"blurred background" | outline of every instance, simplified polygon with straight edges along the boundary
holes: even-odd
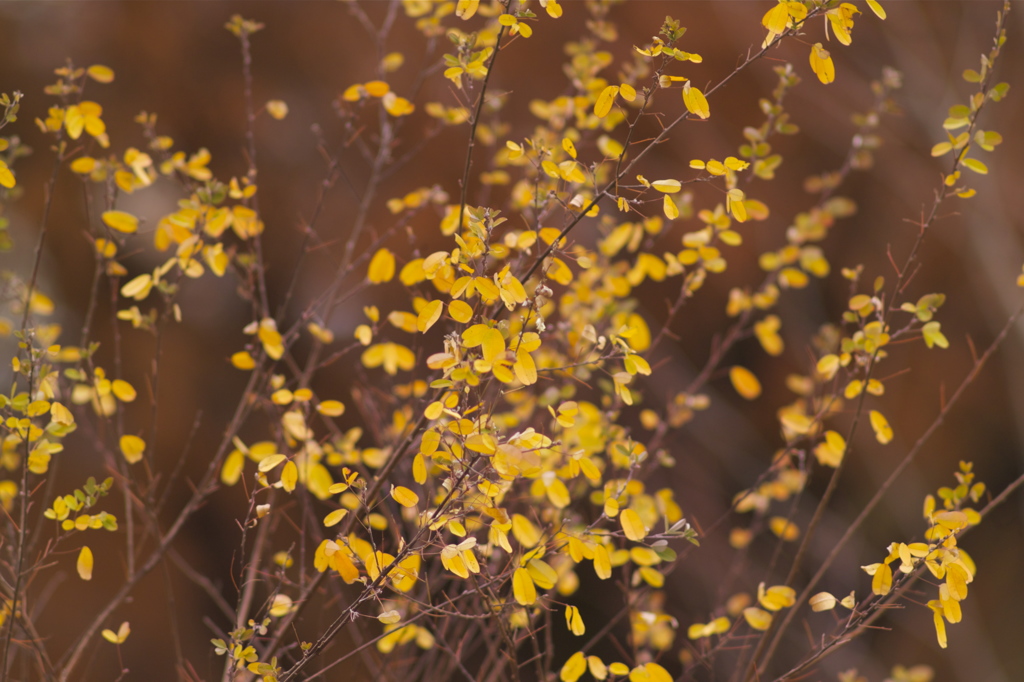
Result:
[[[36,153],[15,167],[24,196],[6,209],[16,250],[2,256],[2,267],[27,274],[44,201],[42,188],[52,168],[52,151],[32,122],[53,103],[42,91],[58,66],[105,64],[117,73],[113,85],[89,85],[88,97],[102,103],[114,153],[146,145],[134,115],[156,111],[159,131],[189,153],[207,147],[218,179],[246,174],[240,46],[223,26],[235,12],[267,25],[253,40],[255,102],[284,99],[291,111],[283,122],[263,116],[257,121],[259,187],[271,301],[281,301],[299,255],[298,244],[327,171],[312,127],[336,150],[345,136],[333,105],[347,86],[373,79],[379,55],[366,31],[341,2],[110,2],[0,3],[0,91],[26,93],[18,123],[4,134],[18,134]],[[642,172],[649,178],[689,176],[688,160],[735,155],[743,127],[762,123],[756,102],[776,85],[771,60],[791,60],[803,81],[785,101],[802,134],[772,141],[785,160],[763,198],[773,209],[768,221],[744,225],[745,244],[676,321],[677,343],[661,347],[667,358],[644,390],[653,402],[677,392],[703,367],[715,332],[725,327],[725,297],[732,286],[758,281],[756,254],[782,245],[791,217],[814,203],[802,188],[805,176],[839,167],[854,129],[848,115],[871,105],[870,85],[888,64],[904,74],[904,87],[894,96],[903,113],[885,118],[873,170],[854,174],[839,193],[857,202],[858,214],[837,223],[823,247],[834,269],[865,264],[865,283],[880,275],[895,279],[886,252],[901,263],[949,159],[930,158],[949,106],[963,102],[969,87],[959,75],[990,48],[998,2],[965,2],[888,2],[884,24],[863,7],[849,48],[830,43],[837,82],[822,86],[808,69],[806,45],[788,44],[735,79],[712,99],[710,122],[690,124],[650,156]],[[807,562],[813,566],[933,418],[972,365],[967,338],[983,350],[1024,298],[1014,283],[1024,261],[1022,220],[1024,51],[1024,7],[1017,3],[997,78],[1012,83],[1009,97],[984,114],[982,127],[1002,133],[1005,142],[992,154],[980,153],[991,173],[969,176],[978,196],[949,202],[921,252],[923,266],[907,290],[910,300],[938,290],[948,295],[939,317],[951,348],[924,353],[919,343],[895,348],[883,368],[914,368],[890,380],[879,404],[896,430],[894,442],[882,448],[862,429],[836,501]],[[864,637],[826,662],[818,680],[855,666],[871,680],[881,680],[894,663],[934,665],[938,680],[1018,681],[1024,670],[1024,584],[1024,496],[1016,494],[962,542],[979,566],[960,624],[949,627],[949,649],[939,651],[927,608],[911,606],[882,622],[896,631]],[[792,400],[784,376],[808,369],[810,335],[846,307],[847,284],[835,276],[784,296],[779,309],[787,348],[781,359],[768,358],[751,339],[740,344],[725,362],[751,367],[767,389],[752,411],[719,376],[710,389],[713,407],[667,444],[678,463],[672,484],[689,520],[708,524],[724,513],[733,494],[753,482],[781,443],[774,410]],[[821,586],[837,594],[871,589],[859,566],[881,560],[889,541],[920,539],[923,495],[951,482],[959,459],[974,460],[977,476],[996,493],[1024,471],[1024,322],[1018,326],[959,406]],[[251,319],[230,281],[207,278],[182,292],[183,323],[172,330],[163,349],[157,458],[175,461],[198,422],[186,471],[198,478],[244,383],[225,360],[246,341],[240,329]],[[703,55],[703,63],[679,69],[700,87],[717,82],[761,42],[767,2],[662,2],[631,0],[609,13],[619,32],[609,79],[634,45],[646,45],[669,13],[689,28],[681,47]],[[201,677],[211,680],[219,669],[208,644],[219,616],[206,597],[178,577],[172,605],[156,571],[117,620],[131,620],[133,635],[123,654],[133,678],[172,679],[173,654],[163,633],[170,607],[184,626],[183,645]],[[528,137],[536,124],[526,108],[532,98],[554,99],[570,88],[560,66],[563,42],[579,35],[584,3],[563,0],[564,18],[538,22],[533,37],[502,54],[493,77],[494,92],[508,92],[507,140]],[[65,170],[58,182],[40,279],[73,343],[81,326],[92,272],[80,181]],[[367,164],[351,153],[339,159],[345,178],[328,191],[317,227],[322,243],[307,263],[297,300],[310,301],[330,280],[358,202]],[[190,525],[178,548],[196,568],[224,586],[232,604],[227,547],[237,547],[235,519],[246,500],[238,489],[222,490]],[[457,197],[465,146],[465,128],[449,128],[430,140],[417,161],[396,173],[369,217],[372,231],[393,221],[382,200],[436,183]],[[715,587],[732,556],[721,536],[710,539],[669,577],[666,611],[686,624],[705,618],[720,596]],[[102,604],[102,593],[54,578],[46,593],[53,601],[40,624],[57,652],[83,614]],[[390,82],[399,95],[450,46],[442,39],[431,53],[425,40],[401,14],[385,46],[405,53],[406,64]],[[407,152],[432,125],[421,109],[428,100],[454,105],[447,81],[436,72],[425,82],[397,149]],[[151,222],[174,210],[180,190],[166,181],[125,199],[120,206]],[[126,376],[140,386],[153,350],[149,336],[127,330],[124,340]],[[650,285],[637,293],[653,330],[676,292]],[[99,471],[84,442],[62,474],[73,487]],[[349,301],[330,323],[338,338],[350,338],[367,299]],[[326,372],[321,383],[348,403],[355,378],[340,368]],[[100,679],[116,665],[112,647],[101,646],[90,669]],[[382,1],[360,3],[379,26],[388,6]],[[110,561],[97,582],[116,584],[123,569]],[[156,264],[143,254],[126,260],[134,275]],[[416,238],[436,243],[434,224],[416,224]],[[658,244],[674,251],[685,226],[677,227]],[[696,207],[714,206],[715,194],[697,192]],[[819,494],[826,481],[819,470],[810,489]],[[144,407],[128,415],[148,424]]]

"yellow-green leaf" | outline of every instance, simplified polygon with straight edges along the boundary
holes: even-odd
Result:
[[[963,166],[979,174],[987,174],[988,170],[987,166],[979,160],[971,158],[965,158],[961,161]]]

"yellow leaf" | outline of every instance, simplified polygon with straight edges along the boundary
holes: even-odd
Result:
[[[144,300],[151,291],[154,281],[150,274],[146,273],[134,278],[121,287],[121,294],[127,298],[132,298],[138,301]]]
[[[737,188],[728,191],[727,196],[727,211],[735,218],[737,222],[745,222],[747,219],[747,215],[745,203],[745,196],[743,192]]]
[[[456,16],[464,20],[468,20],[474,16],[478,10],[480,2],[480,0],[458,0],[455,12]]]
[[[281,486],[285,491],[290,492],[294,491],[298,478],[298,470],[294,461],[288,461],[282,470],[280,478]]]
[[[653,662],[649,662],[643,665],[643,669],[646,673],[648,682],[673,682],[673,677],[665,668],[658,664]]]
[[[113,210],[103,212],[101,216],[104,223],[110,228],[123,233],[135,233],[138,228],[138,219],[134,216],[123,211]]]
[[[70,425],[74,423],[74,417],[68,408],[59,402],[53,402],[49,409],[52,421],[57,424],[64,426]]]
[[[769,526],[772,532],[785,541],[793,541],[797,539],[800,533],[799,529],[795,524],[780,516],[775,516],[770,519]]]
[[[531,559],[527,564],[526,568],[532,580],[536,586],[542,589],[551,589],[558,580],[558,573],[547,563],[539,559]]]
[[[117,398],[123,402],[131,402],[135,400],[137,396],[137,394],[133,386],[125,381],[119,379],[113,381],[111,385],[111,390]]]
[[[271,117],[277,120],[283,120],[287,115],[289,111],[287,103],[281,100],[269,100],[265,106],[268,113]]]
[[[668,194],[677,193],[681,188],[681,184],[678,180],[672,179],[665,179],[661,180],[652,181],[651,186],[658,191]]]
[[[142,438],[134,435],[125,435],[120,438],[120,448],[125,459],[132,464],[136,463],[142,459],[146,444]]]
[[[87,581],[91,580],[92,576],[94,561],[92,550],[87,546],[83,546],[80,552],[77,562],[77,571],[81,579]]]
[[[361,356],[361,361],[368,369],[383,366],[386,373],[393,376],[400,370],[407,371],[412,369],[415,365],[415,355],[406,347],[390,342],[370,346]]]
[[[0,160],[0,186],[2,186],[9,189],[14,187],[16,183],[16,179],[5,161]]]
[[[762,19],[762,25],[773,34],[782,34],[786,30],[789,20],[789,14],[784,3],[777,4],[764,15]]]
[[[324,527],[331,527],[341,522],[348,513],[347,509],[341,508],[343,509],[338,509],[331,512],[324,518],[323,523]]]
[[[595,102],[594,113],[598,118],[604,118],[610,111],[615,98],[619,91],[619,86],[608,85],[601,93]]]
[[[255,366],[255,360],[249,352],[245,351],[240,351],[233,354],[230,360],[233,366],[242,370],[252,370]]]
[[[835,68],[829,52],[823,48],[821,43],[815,43],[811,49],[809,60],[812,70],[823,84],[828,84],[834,81],[835,77]]]
[[[814,449],[814,453],[819,462],[823,465],[835,468],[839,465],[845,455],[846,445],[845,439],[838,433],[830,430],[825,433],[825,441],[821,443]]]
[[[872,410],[870,413],[870,422],[879,443],[886,444],[892,440],[894,434],[886,418],[878,411]]]
[[[765,631],[770,627],[772,620],[772,615],[765,610],[755,607],[748,607],[743,610],[744,618],[750,627],[759,631]]]
[[[562,16],[563,10],[557,0],[547,0],[546,4],[542,1],[541,4],[545,9],[549,16],[556,19]]]
[[[498,329],[494,328],[488,328],[483,333],[480,345],[485,362],[492,363],[500,356],[504,354],[506,349],[505,341]]]
[[[821,592],[812,596],[808,602],[812,609],[812,611],[818,612],[830,610],[836,606],[837,602],[836,598],[828,592]]]
[[[363,87],[369,96],[381,98],[390,92],[390,86],[387,82],[379,80],[373,80],[363,84]]]
[[[520,347],[516,353],[516,361],[513,366],[513,370],[517,379],[524,385],[534,385],[537,381],[537,372],[536,365],[531,355],[524,349]]]
[[[796,593],[794,589],[790,587],[782,585],[771,586],[765,590],[762,583],[758,589],[758,601],[764,608],[773,611],[777,611],[783,608],[791,607],[795,602]]]
[[[222,468],[220,477],[222,482],[226,485],[231,486],[237,483],[244,468],[245,458],[244,454],[239,450],[233,450],[225,460]]]
[[[431,302],[424,306],[417,318],[417,329],[421,332],[425,332],[431,328],[439,319],[442,311],[443,305],[442,301],[438,299]]]
[[[571,139],[567,138],[563,138],[562,143],[562,147],[565,152],[574,159],[578,158],[577,157],[577,153],[574,145]]]
[[[448,311],[450,316],[458,322],[465,323],[471,319],[473,314],[473,310],[471,306],[463,301],[459,300],[454,300],[448,306]]]
[[[677,205],[667,193],[663,198],[663,211],[666,217],[670,220],[675,220],[679,215],[679,210]]]
[[[576,652],[569,658],[563,666],[560,671],[559,679],[563,682],[576,682],[583,674],[587,669],[587,662],[586,658],[582,652]]]
[[[293,602],[291,598],[284,594],[277,594],[273,599],[268,612],[271,616],[278,618],[282,617],[289,613],[292,609]]]
[[[527,569],[521,567],[516,569],[513,575],[513,591],[515,599],[518,603],[525,606],[535,604],[537,597],[536,589]]]
[[[115,76],[114,71],[109,67],[97,64],[89,67],[86,71],[88,76],[97,82],[105,84],[112,82]]]
[[[873,593],[880,596],[884,596],[891,590],[892,582],[892,571],[888,564],[880,564],[875,571],[872,582],[872,589]]]
[[[947,637],[941,604],[938,600],[933,600],[928,602],[929,607],[933,608],[933,618],[938,642],[941,648],[947,648]]]
[[[971,158],[965,158],[961,161],[963,166],[979,174],[987,174],[988,170],[987,166],[979,160]]]
[[[735,390],[743,397],[748,400],[755,400],[761,393],[761,386],[755,375],[747,369],[741,366],[733,366],[729,373],[730,379]]]
[[[403,486],[392,486],[391,493],[391,497],[401,505],[404,507],[411,508],[416,506],[419,502],[419,498],[417,494],[411,490]]]
[[[321,401],[317,407],[317,411],[325,416],[334,417],[341,416],[345,410],[344,404],[336,400],[324,400],[326,401]]]
[[[620,513],[620,523],[625,534],[628,539],[634,541],[641,541],[647,536],[647,530],[636,511],[628,507]]]
[[[568,490],[564,483],[560,479],[556,478],[546,487],[546,493],[548,498],[555,507],[559,509],[563,509],[569,505],[571,500]]]
[[[116,633],[109,629],[104,629],[101,633],[102,637],[109,642],[115,644],[121,644],[127,639],[130,634],[130,628],[129,624],[126,620],[120,626]]]
[[[962,566],[955,564],[950,564],[947,566],[946,583],[950,596],[953,600],[960,601],[964,600],[967,596],[968,589],[967,586],[969,576]]]
[[[568,604],[566,607],[565,615],[567,627],[575,636],[582,636],[585,632],[585,625],[577,607]]]
[[[612,569],[609,555],[607,550],[603,545],[599,545],[594,549],[593,567],[598,578],[604,580],[610,578]]]
[[[688,81],[683,88],[683,96],[684,104],[689,112],[697,116],[702,119],[707,119],[710,114],[709,105],[706,98],[700,90],[691,86]]]
[[[416,482],[421,485],[425,483],[427,472],[425,463],[425,459],[422,453],[417,453],[413,461],[413,477]]]
[[[288,458],[282,454],[272,454],[259,461],[258,468],[261,473],[265,473],[275,468]]]
[[[397,117],[410,114],[415,110],[415,106],[406,98],[398,96],[393,92],[388,92],[382,97],[382,102],[386,111],[391,115]]]
[[[634,87],[623,82],[620,86],[619,94],[627,101],[632,102],[636,99],[636,91]]]
[[[537,545],[541,539],[541,533],[533,523],[524,516],[517,514],[513,514],[511,519],[513,536],[524,548],[531,548]]]
[[[865,0],[870,8],[879,19],[886,20],[886,13],[877,0]]]
[[[367,278],[371,283],[382,283],[390,281],[394,277],[395,271],[395,258],[391,251],[386,248],[380,248],[371,259],[368,269]]]

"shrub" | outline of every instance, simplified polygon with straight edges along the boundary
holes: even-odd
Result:
[[[3,676],[68,680],[173,665],[179,679],[304,679],[315,673],[386,679],[549,680],[800,679],[906,604],[944,649],[978,569],[960,540],[1024,481],[1018,477],[993,497],[966,456],[923,503],[923,519],[888,528],[879,546],[867,527],[888,494],[910,490],[903,479],[1016,323],[1017,311],[983,349],[916,438],[904,436],[891,386],[950,346],[943,294],[919,287],[925,240],[946,212],[972,209],[986,155],[1003,141],[984,118],[1010,87],[996,78],[1010,5],[999,8],[993,44],[963,76],[960,98],[931,139],[937,180],[919,188],[925,206],[909,232],[864,246],[865,265],[829,247],[834,232],[856,230],[857,202],[841,193],[874,170],[889,116],[897,113],[903,76],[887,67],[851,120],[827,120],[831,138],[851,140],[835,167],[819,165],[798,191],[782,157],[803,126],[793,92],[839,88],[854,26],[887,18],[881,5],[812,0],[744,5],[739,13],[761,39],[734,62],[701,58],[681,21],[669,16],[645,38],[619,33],[620,2],[345,2],[352,30],[374,45],[362,77],[339,90],[333,122],[312,128],[324,168],[299,229],[287,234],[264,189],[288,171],[261,162],[264,144],[297,116],[282,99],[258,100],[262,23],[235,15],[225,26],[241,46],[242,172],[215,174],[215,154],[178,143],[153,112],[136,115],[137,131],[114,127],[102,101],[118,81],[108,65],[61,66],[34,127],[18,119],[22,93],[4,95],[0,164],[6,200],[18,199],[30,141],[52,159],[36,242],[26,244],[4,221],[3,244],[22,260],[3,275],[4,329],[11,338],[12,391],[0,398],[4,419]],[[47,292],[46,254],[55,241],[92,266],[80,307]],[[887,448],[895,462],[845,521],[832,520],[851,463]],[[696,455],[701,437],[736,445],[751,424],[763,434],[754,451],[715,462]],[[60,233],[50,209],[74,201],[86,240]],[[717,122],[729,85],[759,86],[766,86]],[[544,69],[534,91],[503,85],[499,74]],[[180,357],[190,316],[205,319],[196,357]],[[167,602],[165,613],[127,615],[153,589]],[[931,669],[895,667],[890,680],[929,680]],[[457,177],[444,175],[444,156],[456,159]],[[131,653],[141,634],[149,661]],[[564,53],[556,66],[549,47],[556,38]]]

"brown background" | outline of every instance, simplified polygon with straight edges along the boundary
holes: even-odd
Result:
[[[43,203],[41,190],[52,157],[31,121],[50,106],[41,89],[64,61],[112,66],[118,77],[112,86],[91,86],[89,95],[103,104],[115,151],[145,144],[131,120],[140,109],[159,113],[159,128],[186,151],[208,146],[219,179],[245,173],[239,44],[222,26],[234,12],[267,23],[254,40],[256,102],[281,98],[292,108],[285,122],[259,121],[260,200],[265,222],[271,297],[279,299],[296,260],[300,225],[310,213],[325,169],[309,127],[318,123],[333,144],[342,137],[330,102],[347,86],[373,77],[374,52],[344,4],[331,2],[49,2],[0,4],[0,90],[27,94],[16,130],[37,152],[16,168],[26,197],[7,210],[18,249],[3,259],[4,267],[24,271]],[[858,201],[859,214],[838,224],[824,247],[834,269],[865,262],[869,276],[892,275],[883,255],[889,247],[899,262],[915,231],[909,224],[929,202],[943,165],[927,156],[948,106],[961,101],[967,88],[958,75],[988,49],[997,2],[887,2],[888,22],[861,15],[850,49],[832,43],[838,81],[826,88],[812,76],[803,46],[784,46],[777,57],[792,60],[804,81],[786,103],[804,134],[776,142],[786,160],[765,199],[773,210],[767,223],[744,226],[745,245],[724,276],[714,279],[675,327],[683,337],[646,390],[654,401],[679,389],[705,361],[711,333],[724,325],[724,296],[733,284],[756,280],[756,252],[780,245],[789,216],[811,204],[801,187],[804,176],[839,165],[852,131],[847,112],[866,108],[869,82],[885,63],[904,71],[905,88],[896,96],[904,114],[883,123],[884,144],[872,173],[854,175],[842,193]],[[1022,298],[1013,283],[1024,259],[1021,224],[1024,148],[1019,131],[1024,115],[1024,7],[1017,6],[999,73],[1012,84],[1009,98],[986,113],[983,127],[1002,132],[1005,142],[994,155],[983,155],[992,173],[971,178],[980,195],[968,202],[952,202],[923,252],[924,267],[911,287],[911,296],[942,290],[949,298],[939,317],[952,348],[924,353],[918,345],[892,350],[891,369],[914,362],[914,370],[890,381],[883,405],[898,436],[884,449],[864,435],[815,552],[819,555],[936,415],[941,387],[949,394],[969,368],[968,335],[983,349]],[[893,663],[929,662],[939,670],[938,680],[1017,680],[1024,670],[1022,495],[1015,496],[963,542],[980,567],[959,625],[949,626],[950,649],[939,654],[927,609],[914,606],[887,621],[898,633],[864,638],[827,663],[820,680],[853,666],[879,681]],[[716,519],[734,491],[750,483],[779,444],[774,409],[792,398],[782,387],[785,374],[806,368],[808,334],[844,307],[846,285],[836,278],[784,297],[780,310],[788,347],[782,361],[769,362],[750,340],[728,358],[753,368],[769,389],[751,411],[719,379],[713,386],[714,408],[670,444],[679,464],[673,484],[688,516],[699,521]],[[835,592],[869,589],[859,565],[877,561],[890,541],[920,537],[922,495],[948,482],[958,459],[973,459],[979,476],[996,492],[1024,470],[1024,350],[1019,327],[891,498],[825,582]],[[248,313],[228,283],[207,279],[184,294],[185,323],[175,330],[165,351],[158,453],[169,462],[179,455],[198,410],[204,414],[192,457],[198,472],[242,386],[238,374],[225,370],[225,358],[241,346]],[[762,35],[759,22],[767,2],[631,2],[613,11],[622,39],[612,49],[618,57],[655,34],[666,13],[690,27],[682,46],[704,56],[704,63],[684,70],[698,85],[717,82]],[[220,618],[189,584],[176,582],[176,603],[169,608],[161,577],[155,573],[118,618],[132,621],[133,634],[124,651],[132,679],[174,679],[166,631],[170,608],[183,625],[185,651],[201,673],[213,678],[220,665],[204,647],[211,636],[202,618]],[[735,153],[741,127],[760,123],[755,101],[775,85],[768,62],[755,66],[712,100],[712,122],[690,126],[653,156],[644,171],[648,178],[686,175],[687,160]],[[517,44],[499,60],[493,87],[513,95],[507,114],[513,140],[528,136],[534,127],[524,107],[531,97],[553,98],[567,89],[559,64],[563,32],[584,14],[578,2],[567,0],[561,22],[541,21],[529,45]],[[77,180],[66,173],[60,179],[41,283],[57,302],[66,329],[79,329],[92,267],[81,232],[85,225]],[[243,501],[238,489],[221,492],[192,525],[180,548],[195,566],[227,584],[227,547],[238,545],[233,519]],[[731,556],[712,539],[669,579],[670,611],[686,625],[705,616],[716,600],[716,582]],[[464,129],[435,138],[418,162],[393,177],[393,196],[435,182],[455,194],[464,151]],[[112,560],[97,567],[98,584],[85,591],[73,576],[57,584],[44,626],[55,649],[103,597],[96,588],[120,575]],[[357,204],[341,181],[329,195],[319,232],[328,245],[312,263],[299,298],[307,301],[327,281]],[[165,183],[124,200],[125,209],[153,220],[173,209],[178,190]],[[399,92],[412,81],[424,40],[400,20],[387,46],[405,51],[407,63],[392,82]],[[127,375],[143,376],[151,344],[142,334],[126,336]],[[72,486],[99,466],[84,446],[64,453],[79,465],[64,469]],[[90,679],[111,679],[117,663],[106,644],[98,648]],[[657,321],[672,291],[642,288],[645,314]],[[360,299],[332,320],[338,336],[348,336],[359,319]],[[421,99],[448,101],[447,83],[435,76]],[[341,165],[358,191],[365,165],[346,156]],[[323,379],[343,398],[352,378],[339,371]],[[428,124],[418,112],[406,126],[407,144]],[[140,273],[153,265],[141,256],[127,263]],[[385,3],[370,2],[367,11],[379,20]],[[389,219],[382,207],[370,220],[381,227]],[[674,249],[678,231],[663,243]]]

